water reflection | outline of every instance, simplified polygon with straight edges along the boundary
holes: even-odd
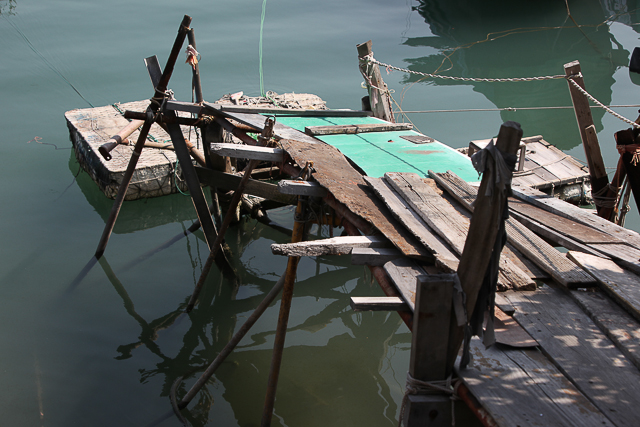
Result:
[[[421,0],[416,9],[430,27],[433,37],[415,37],[406,39],[405,45],[425,49],[431,54],[406,60],[409,70],[468,77],[493,78],[528,77],[564,74],[563,64],[576,60],[580,61],[588,91],[606,105],[611,103],[615,70],[628,66],[630,54],[616,39],[608,27],[613,22],[628,24],[639,21],[636,1],[606,1],[590,0],[566,4],[560,0],[546,0],[534,2],[512,2],[496,0],[491,2]],[[440,85],[469,84],[499,108],[564,106],[571,105],[566,82],[561,80],[515,83],[459,82],[437,79],[427,79],[427,84]],[[532,111],[518,111],[517,120],[530,131],[542,133],[530,127],[561,127],[567,116],[554,110]],[[553,141],[566,150],[580,143],[572,134],[565,135],[574,142]],[[593,114],[597,129],[601,131],[604,112],[594,108]],[[407,75],[401,83],[410,84],[422,80],[419,76]],[[503,120],[513,119],[513,113],[502,112]]]
[[[397,415],[397,395],[401,389],[392,390],[383,370],[390,368],[390,354],[398,343],[404,343],[408,337],[395,335],[403,321],[394,313],[387,315],[353,312],[349,306],[349,295],[370,295],[375,286],[363,277],[361,269],[347,268],[349,259],[321,257],[315,260],[317,273],[297,281],[278,393],[275,419],[281,417],[285,425],[313,425],[314,419],[333,425],[394,425]],[[99,262],[109,281],[121,299],[126,311],[140,327],[140,334],[134,342],[123,343],[117,347],[117,360],[136,359],[136,350],[144,346],[160,360],[153,365],[139,367],[139,381],[144,384],[156,377],[162,378],[159,395],[167,398],[167,409],[172,386],[178,377],[185,377],[175,392],[178,398],[184,396],[193,383],[228,342],[237,329],[275,283],[258,265],[239,265],[239,282],[229,282],[218,270],[213,270],[203,289],[198,305],[188,315],[183,312],[190,295],[176,302],[175,309],[149,322],[137,310],[125,287],[103,256]],[[222,408],[230,406],[238,425],[256,425],[260,421],[268,375],[276,321],[262,321],[254,327],[182,414],[191,425],[202,426],[217,418]],[[251,221],[244,221],[236,228],[231,230],[227,237],[238,259],[258,240],[280,232]],[[174,343],[163,342],[159,335],[160,331],[176,327],[185,328],[178,335],[183,339],[177,351]],[[280,303],[274,303],[270,309],[277,312]]]

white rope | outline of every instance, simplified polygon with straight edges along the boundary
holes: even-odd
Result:
[[[399,416],[398,427],[401,427],[404,416],[404,413],[409,395],[433,395],[444,394],[450,396],[452,403],[452,417],[454,413],[453,406],[453,401],[459,399],[456,393],[456,389],[452,384],[452,380],[451,376],[445,380],[435,381],[423,381],[413,378],[409,372],[407,372],[407,377],[406,390],[402,402]],[[455,424],[455,418],[451,418],[454,426]]]

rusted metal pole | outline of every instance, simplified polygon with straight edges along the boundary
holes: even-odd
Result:
[[[148,108],[148,118],[144,123],[130,160],[124,175],[111,211],[96,251],[95,256],[99,259],[103,254],[106,247],[128,189],[129,184],[133,174],[154,118],[165,97],[165,92],[175,64],[181,48],[184,42],[188,28],[191,22],[191,17],[185,15],[181,24],[171,52],[159,83],[155,89],[155,94]]]
[[[214,260],[217,255],[225,233],[231,222],[234,216],[233,213],[237,208],[245,187],[251,176],[251,170],[259,164],[260,160],[250,160],[248,170],[243,176],[237,188],[234,192],[228,211],[221,226],[209,256],[203,267],[201,274],[186,309],[187,313],[191,311],[195,305],[200,292],[211,268]],[[267,118],[261,138],[266,142],[273,134],[273,127],[274,123],[273,119]]]
[[[250,329],[266,310],[281,291],[285,282],[285,275],[283,275],[264,298],[254,311],[222,350],[178,404],[179,409],[185,408],[216,371],[217,369],[231,353]]]
[[[293,293],[294,284],[298,265],[300,257],[289,257],[285,275],[281,303],[275,337],[274,346],[263,412],[261,427],[266,427],[270,426],[272,417],[284,346]],[[302,241],[306,222],[306,197],[300,195],[295,214],[295,222],[292,237],[292,243],[296,243]]]

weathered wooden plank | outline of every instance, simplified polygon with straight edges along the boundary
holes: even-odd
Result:
[[[593,228],[559,215],[544,210],[515,198],[509,198],[509,210],[514,211],[533,219],[549,228],[569,237],[574,240],[584,244],[595,243],[621,243],[620,239],[597,230]]]
[[[458,259],[438,236],[434,234],[430,227],[411,209],[407,206],[403,199],[382,179],[370,177],[364,177],[364,180],[385,203],[389,208],[394,216],[431,252],[436,256],[454,261]]]
[[[640,323],[621,307],[610,299],[604,292],[586,292],[577,290],[569,292],[572,297],[602,331],[614,342],[616,346],[636,367],[640,369]]]
[[[350,297],[350,305],[353,310],[358,311],[410,311],[408,305],[399,297]]]
[[[496,341],[497,343],[513,347],[522,348],[537,347],[538,344],[511,316],[506,314],[500,307],[496,301],[494,321],[494,330]]]
[[[551,277],[515,248],[508,242],[507,243],[501,254],[501,257],[507,257],[532,279],[541,280],[549,279]]]
[[[284,194],[318,197],[327,197],[328,191],[317,182],[298,180],[281,180],[278,184],[279,191]]]
[[[222,104],[217,104],[213,103],[208,105],[226,112],[239,113],[272,114],[288,115],[312,117],[368,117],[372,115],[372,112],[368,111],[343,109],[333,109],[319,110],[303,109],[277,108],[242,106],[237,106]]]
[[[602,253],[615,260],[619,264],[637,274],[640,274],[640,249],[621,243],[621,244],[593,244],[588,245],[592,248]]]
[[[301,242],[284,244],[271,244],[272,253],[276,255],[293,256],[310,256],[333,255],[347,255],[351,254],[352,249],[356,247],[365,248],[377,248],[390,247],[391,243],[387,239],[382,236],[343,236],[332,238]]]
[[[594,228],[597,230],[615,237],[628,244],[635,247],[640,247],[640,234],[634,231],[626,229],[597,216],[593,210],[583,209],[534,189],[526,187],[514,186],[512,189],[515,196],[545,210]]]
[[[258,146],[249,146],[241,144],[223,143],[212,143],[210,146],[212,151],[223,156],[253,160],[258,160],[276,162],[282,162],[286,155],[283,149]]]
[[[394,248],[364,248],[354,247],[351,253],[351,265],[359,265],[382,266],[387,262],[400,258],[403,256],[401,252]]]
[[[617,426],[635,426],[640,416],[640,373],[568,295],[550,287],[543,287],[534,292],[510,292],[505,295],[517,309],[514,317],[541,346],[544,352],[563,373]]]
[[[620,267],[615,262],[584,253],[573,251],[569,251],[568,256],[582,267],[597,280],[600,287],[604,291],[638,320],[640,320],[640,278],[639,276]]]
[[[413,125],[409,123],[377,123],[375,124],[354,124],[344,125],[322,126],[311,126],[305,127],[305,133],[312,136],[324,135],[353,134],[373,132],[381,132],[396,131],[409,130],[413,129]]]
[[[408,305],[413,312],[415,309],[416,282],[418,276],[426,274],[426,271],[414,261],[407,258],[403,258],[388,262],[384,265],[384,269],[396,286],[400,293],[403,299]]]
[[[345,214],[359,217],[372,225],[384,235],[406,256],[427,256],[431,253],[421,245],[410,232],[405,229],[393,216],[384,203],[378,199],[368,187],[361,174],[353,168],[339,150],[327,144],[311,144],[295,140],[282,139],[279,143],[298,165],[304,165],[313,160],[314,166],[313,178],[329,191],[335,200],[326,200],[336,209],[346,208]]]
[[[565,286],[588,286],[594,283],[593,279],[556,249],[525,227],[510,217],[505,224],[508,240],[512,245],[530,259],[539,267]],[[457,200],[469,209],[474,209],[471,205],[477,194],[478,190],[459,178],[454,173],[437,174],[429,171],[430,175]]]
[[[296,196],[287,195],[280,192],[277,185],[256,180],[250,179],[244,189],[244,193],[285,204],[296,204],[297,200]],[[206,185],[228,191],[235,191],[240,183],[242,176],[220,172],[211,169],[195,167],[200,182]]]
[[[611,422],[537,349],[502,349],[494,345],[486,350],[480,339],[474,337],[471,341],[472,361],[466,369],[458,371],[459,376],[499,426],[570,426],[579,427],[614,426]]]

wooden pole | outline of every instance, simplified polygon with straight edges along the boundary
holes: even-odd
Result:
[[[507,204],[507,193],[494,188],[490,196],[485,195],[489,186],[495,187],[495,172],[491,168],[483,174],[463,251],[457,271],[463,291],[466,295],[466,308],[469,320],[471,319],[485,273],[488,267],[492,253]],[[501,127],[497,139],[496,148],[506,154],[516,155],[522,135],[522,130],[517,122],[506,122]],[[447,361],[447,376],[450,375],[464,336],[464,328],[457,325],[456,316],[451,316],[450,334]]]
[[[361,72],[365,78],[369,95],[370,106],[374,116],[383,120],[390,122],[395,123],[393,112],[391,108],[391,103],[388,89],[382,78],[378,65],[366,62],[363,58],[368,57],[372,57],[372,41],[370,40],[365,43],[357,45],[359,64]]]
[[[289,257],[286,270],[280,309],[274,342],[274,346],[262,418],[261,423],[261,427],[269,427],[271,423],[274,405],[286,334],[293,293],[294,284],[296,276],[297,267],[300,257],[296,256]],[[303,236],[306,223],[306,196],[299,196],[298,203],[295,215],[295,222],[292,237],[292,243],[301,242]]]
[[[597,137],[588,98],[570,82],[568,82],[570,92],[578,126],[586,157],[590,173],[590,177],[592,189],[592,194],[597,194],[607,186],[609,182]],[[584,79],[581,73],[580,65],[578,61],[574,61],[564,65],[566,77],[572,80],[583,89],[585,89]],[[600,215],[603,209],[596,203],[598,215]]]
[[[195,96],[196,103],[201,104],[203,101],[201,82],[198,63],[196,62],[192,68],[193,72],[192,81],[192,85]],[[196,49],[196,45],[195,38],[194,29],[190,27],[188,34],[187,33],[189,45]]]
[[[618,150],[621,155],[621,159],[626,173],[628,184],[631,188],[632,193],[636,202],[636,206],[640,209],[640,136],[636,136],[637,132],[631,129],[617,132],[614,134]]]
[[[187,313],[191,311],[195,305],[200,292],[211,268],[214,260],[217,255],[225,233],[230,224],[239,203],[245,187],[251,176],[251,170],[259,164],[260,160],[251,160],[243,177],[234,193],[227,213],[221,226],[208,258],[204,265],[200,276],[186,309]],[[261,137],[264,146],[269,139],[273,134],[274,120],[267,117]]]
[[[191,22],[191,17],[185,15],[179,28],[177,36],[170,54],[164,71],[158,84],[155,89],[155,95],[147,110],[149,115],[142,128],[116,197],[95,254],[98,259],[102,256],[106,247],[128,189],[129,184],[132,177],[154,117],[165,97],[165,92],[182,45],[183,45],[188,28]]]

